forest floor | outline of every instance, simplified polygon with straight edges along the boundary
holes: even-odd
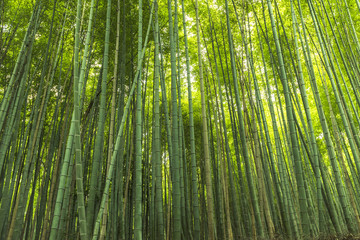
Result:
[[[316,238],[311,238],[308,240],[360,240],[360,235],[356,235],[348,234],[346,235],[331,235],[323,236]],[[272,240],[292,240],[292,239],[284,237],[285,236],[279,236],[277,237],[276,237]]]
[[[323,236],[315,239],[318,240],[360,240],[360,235],[356,235],[348,234],[346,235],[333,235]]]
[[[358,234],[357,236],[350,234],[342,236],[326,236],[318,238],[318,240],[360,240],[360,236]]]

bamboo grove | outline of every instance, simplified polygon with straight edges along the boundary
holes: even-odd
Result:
[[[15,239],[157,239],[314,239],[330,236],[357,236],[360,232],[360,0],[354,0],[96,0],[0,0],[0,239],[8,240]]]

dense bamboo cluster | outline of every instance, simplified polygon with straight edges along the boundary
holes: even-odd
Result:
[[[83,239],[175,239],[311,239],[327,236],[360,235],[360,4],[359,0],[203,0],[103,0],[25,0],[20,4],[15,0],[2,0],[0,7],[0,239]]]

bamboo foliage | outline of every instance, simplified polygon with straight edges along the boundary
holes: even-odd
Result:
[[[0,2],[0,239],[287,239],[356,238],[360,235],[359,126],[360,48],[358,27],[360,4],[358,0],[238,1],[231,0],[201,1],[178,0],[158,1],[106,1],[84,0],[22,1],[9,0]]]

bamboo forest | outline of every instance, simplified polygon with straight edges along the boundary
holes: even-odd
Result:
[[[360,239],[360,0],[0,0],[0,240],[102,240],[106,239],[195,240],[242,239],[246,240],[337,239]]]

